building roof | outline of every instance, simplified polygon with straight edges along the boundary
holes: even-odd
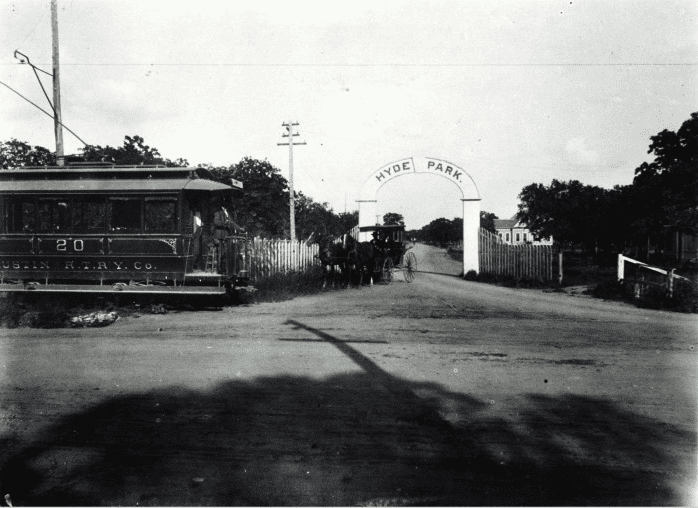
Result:
[[[494,219],[494,223],[495,229],[510,229],[514,228],[518,221],[517,219]]]

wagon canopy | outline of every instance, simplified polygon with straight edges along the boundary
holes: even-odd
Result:
[[[404,231],[405,227],[404,225],[375,225],[373,226],[363,226],[359,228],[360,232],[381,231],[393,231],[397,230],[400,231]]]

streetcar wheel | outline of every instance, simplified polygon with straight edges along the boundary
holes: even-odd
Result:
[[[417,260],[415,254],[412,252],[407,252],[404,256],[402,264],[402,269],[403,275],[405,280],[409,283],[413,282],[417,268]]]
[[[383,265],[382,274],[382,279],[385,284],[390,284],[392,280],[393,274],[393,270],[394,264],[392,258],[386,258]]]

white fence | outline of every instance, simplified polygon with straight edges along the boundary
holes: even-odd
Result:
[[[316,258],[320,247],[316,244],[308,245],[301,241],[293,242],[289,240],[274,240],[258,238],[253,238],[246,246],[246,255],[248,259],[249,273],[252,280],[281,273],[309,271],[319,264]]]
[[[484,274],[501,275],[549,280],[553,280],[553,266],[552,245],[532,245],[528,244],[512,245],[502,241],[499,236],[481,228],[479,235],[479,256],[480,272]]]

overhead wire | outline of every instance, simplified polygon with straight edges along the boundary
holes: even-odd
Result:
[[[557,164],[553,164],[540,162],[534,162],[530,164],[524,164],[507,160],[495,159],[464,155],[460,155],[459,158],[463,159],[483,161],[499,165],[527,168],[533,168],[553,170],[560,170],[567,169]],[[336,136],[304,128],[304,132],[315,135],[339,140],[379,147],[392,146],[397,148],[399,146],[397,143],[375,142],[366,141]],[[622,168],[600,165],[584,165],[585,168],[594,169],[612,169],[617,170]],[[635,168],[626,168],[630,170]]]

